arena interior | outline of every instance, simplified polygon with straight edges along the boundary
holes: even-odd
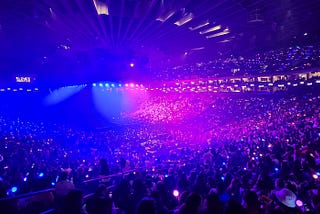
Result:
[[[320,214],[320,0],[82,0],[0,0],[0,214],[11,214],[298,214],[303,213]]]

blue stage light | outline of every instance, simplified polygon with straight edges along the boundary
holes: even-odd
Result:
[[[95,83],[93,83],[92,86],[95,87],[98,85]]]
[[[111,87],[115,87],[115,84],[111,84]]]
[[[87,86],[85,85],[76,85],[72,86],[68,86],[62,87],[50,92],[44,99],[45,106],[46,105],[52,105],[57,104],[67,99],[68,98],[84,89]],[[95,88],[94,86],[93,88]],[[27,90],[29,90],[28,88]]]
[[[55,186],[55,182],[52,182],[51,185],[54,186]]]
[[[98,85],[101,87],[103,87],[103,84],[101,83]]]
[[[39,172],[39,177],[43,177],[44,175],[45,174],[41,172],[40,174]]]
[[[11,190],[12,193],[14,193],[19,189],[16,187],[12,187]]]
[[[109,84],[107,83],[106,82],[105,87],[109,87]]]

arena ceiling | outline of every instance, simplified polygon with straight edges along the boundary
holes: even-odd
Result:
[[[242,54],[249,54],[253,52],[288,45],[290,41],[304,39],[308,41],[319,38],[320,0],[191,0],[36,0],[1,0],[0,7],[0,78],[7,78],[19,74],[31,74],[41,78],[51,79],[55,81],[68,80],[81,80],[114,79],[118,80],[147,78],[150,70],[157,70],[161,71],[164,67],[211,59],[220,55],[235,53]],[[134,63],[135,67],[129,67],[130,63]]]

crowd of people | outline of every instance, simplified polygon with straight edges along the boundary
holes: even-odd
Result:
[[[139,120],[148,122],[153,123],[165,123],[180,122],[184,121],[189,118],[193,118],[210,107],[210,104],[214,101],[215,97],[213,94],[209,94],[183,93],[175,93],[165,94],[161,92],[152,92],[148,98],[141,101],[138,105],[138,107],[135,111],[131,112],[124,113],[123,116],[129,119]]]
[[[195,76],[204,78],[211,77],[222,77],[241,76],[250,75],[287,73],[290,72],[299,71],[312,68],[319,67],[320,51],[319,43],[314,45],[302,46],[297,45],[289,48],[275,50],[259,53],[253,56],[232,55],[227,57],[222,57],[206,62],[201,62],[193,64],[177,66],[172,68],[169,68],[162,72],[154,75],[157,79],[169,80],[178,79],[189,79]]]
[[[11,118],[2,114],[0,118],[0,152],[1,198],[48,188],[55,188],[55,211],[59,213],[164,213],[320,213],[320,149],[320,97],[317,93],[299,95],[295,94],[246,94],[238,95],[226,94],[213,97],[212,93],[193,94],[183,93],[170,96],[157,94],[146,106],[146,113],[133,115],[138,121],[134,124],[97,130],[83,130],[65,125],[34,121],[27,121],[20,117]],[[98,188],[97,181],[87,182],[91,179],[116,173],[121,173],[101,180]],[[157,113],[158,105],[162,106],[164,114],[170,113],[172,117],[162,117]],[[84,194],[90,193],[96,188],[95,194],[83,201]]]

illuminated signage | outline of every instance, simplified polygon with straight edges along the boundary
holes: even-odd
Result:
[[[16,77],[16,82],[21,83],[30,83],[31,81],[31,77]]]

